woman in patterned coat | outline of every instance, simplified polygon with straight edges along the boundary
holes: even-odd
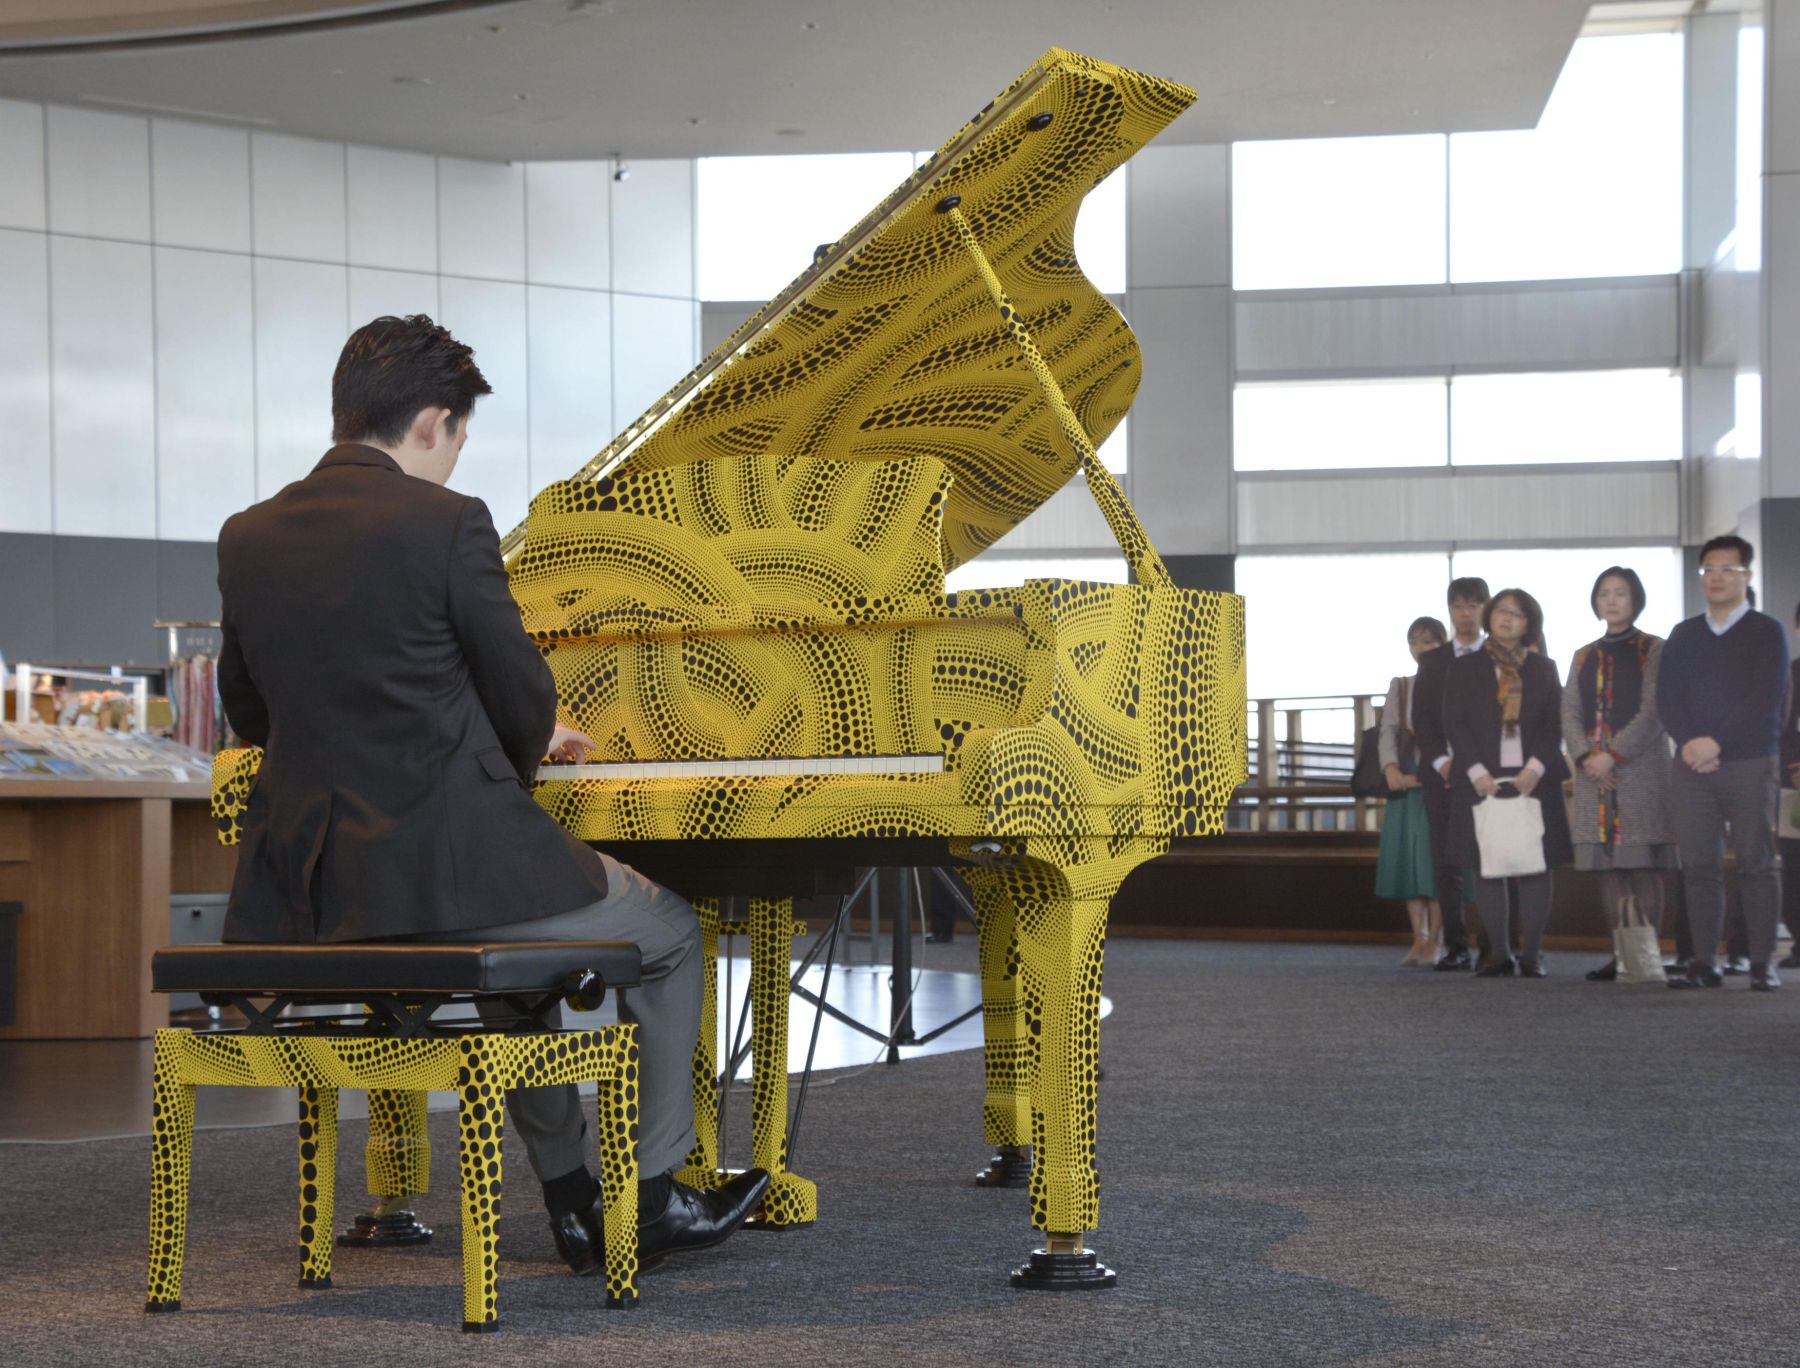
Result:
[[[1634,925],[1660,928],[1664,902],[1663,870],[1678,868],[1670,795],[1670,742],[1657,713],[1656,692],[1663,640],[1634,626],[1647,601],[1640,578],[1631,569],[1614,565],[1599,575],[1589,598],[1595,614],[1606,626],[1606,634],[1576,653],[1564,691],[1562,711],[1564,739],[1575,777],[1571,816],[1576,868],[1601,873],[1603,901],[1609,925],[1617,932]],[[1606,980],[1617,976],[1617,957],[1587,977]]]

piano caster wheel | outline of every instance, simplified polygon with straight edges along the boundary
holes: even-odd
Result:
[[[384,1199],[372,1211],[357,1215],[351,1228],[339,1234],[338,1246],[349,1248],[380,1248],[416,1245],[430,1241],[434,1232],[418,1220],[415,1212],[403,1205],[410,1198],[403,1195]]]
[[[1048,1239],[1049,1248],[1033,1250],[1027,1263],[1012,1271],[1010,1282],[1015,1289],[1050,1291],[1090,1291],[1110,1289],[1117,1285],[1117,1275],[1113,1270],[1099,1263],[1093,1251],[1081,1246],[1081,1236],[1065,1237],[1050,1235]]]
[[[974,1180],[975,1185],[987,1188],[1007,1188],[1024,1186],[1029,1183],[1033,1167],[1033,1158],[1031,1146],[1010,1147],[999,1148],[991,1158],[986,1168],[977,1173]]]

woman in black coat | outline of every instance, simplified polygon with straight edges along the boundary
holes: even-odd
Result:
[[[1543,612],[1534,598],[1521,589],[1506,589],[1495,595],[1485,607],[1483,624],[1489,636],[1483,650],[1455,659],[1446,674],[1443,712],[1450,747],[1453,801],[1449,840],[1451,860],[1477,879],[1476,900],[1489,941],[1488,952],[1476,975],[1544,977],[1541,947],[1551,903],[1551,869],[1571,862],[1573,854],[1562,784],[1569,774],[1562,752],[1561,684],[1555,663],[1541,654]],[[1538,797],[1543,815],[1545,872],[1511,879],[1482,877],[1474,813],[1482,801],[1517,801],[1515,797]],[[1521,956],[1516,963],[1509,950],[1509,892],[1516,893],[1521,927]]]

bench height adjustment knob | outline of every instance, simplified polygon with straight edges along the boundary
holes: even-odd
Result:
[[[581,969],[568,972],[563,981],[562,987],[565,1004],[573,1011],[593,1011],[598,1009],[604,1001],[606,986],[602,976],[590,969]]]

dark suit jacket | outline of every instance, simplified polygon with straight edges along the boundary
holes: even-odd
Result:
[[[1509,772],[1500,767],[1501,726],[1493,659],[1482,650],[1454,660],[1447,671],[1443,696],[1444,721],[1454,759],[1451,766],[1452,806],[1450,841],[1452,860],[1466,870],[1480,871],[1472,810],[1479,799],[1467,770],[1479,762],[1497,779]],[[1534,794],[1540,801],[1544,817],[1546,862],[1552,868],[1572,862],[1573,852],[1563,782],[1570,775],[1562,750],[1561,683],[1555,662],[1535,653],[1528,655],[1522,674],[1522,693],[1519,723],[1524,760],[1537,759],[1545,769]]]
[[[1795,660],[1790,666],[1790,678],[1780,742],[1781,782],[1784,787],[1793,787],[1789,775],[1789,767],[1800,763],[1800,660]]]
[[[346,443],[330,450],[311,474],[225,522],[218,547],[224,633],[217,680],[227,714],[239,736],[267,750],[245,812],[239,861],[223,934],[226,941],[343,941],[479,927],[556,914],[603,898],[606,884],[601,861],[534,803],[525,787],[552,736],[556,698],[550,670],[525,633],[508,587],[491,518],[483,503],[412,476],[375,448]]]
[[[1421,770],[1446,753],[1448,749],[1443,714],[1444,681],[1450,665],[1455,658],[1453,643],[1447,643],[1420,656],[1414,688],[1412,729],[1417,743]]]

